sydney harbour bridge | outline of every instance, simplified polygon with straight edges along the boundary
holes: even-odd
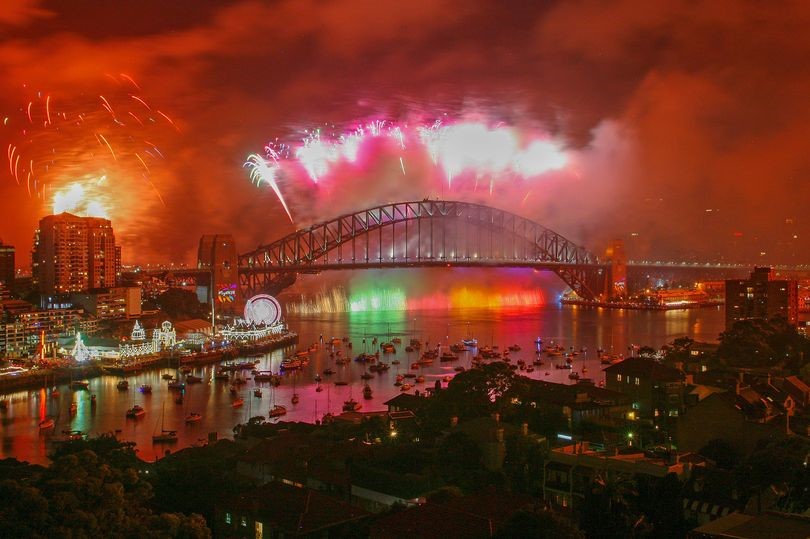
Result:
[[[643,263],[627,263],[622,253],[603,258],[539,223],[507,211],[476,203],[427,199],[419,201],[388,203],[347,214],[301,229],[246,253],[237,255],[231,236],[205,236],[201,242],[199,268],[173,271],[195,281],[210,283],[213,293],[224,288],[234,290],[241,299],[260,293],[277,294],[294,283],[298,274],[314,274],[331,270],[437,267],[529,268],[554,272],[580,297],[587,300],[598,300],[628,293],[628,279],[652,272],[672,278],[713,279],[745,277],[750,269],[749,265],[650,261]],[[203,247],[206,237],[211,238],[207,247]],[[216,238],[231,238],[222,242]]]

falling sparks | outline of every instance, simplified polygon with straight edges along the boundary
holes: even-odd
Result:
[[[26,94],[16,114],[9,115],[3,123],[11,142],[7,148],[8,173],[18,185],[24,186],[29,195],[47,201],[60,197],[61,205],[78,193],[71,186],[79,183],[85,190],[85,200],[91,192],[93,202],[84,206],[101,205],[92,212],[125,219],[131,208],[123,202],[128,197],[112,197],[104,192],[111,189],[118,195],[131,193],[144,181],[157,202],[166,204],[151,174],[163,172],[156,164],[165,158],[159,147],[180,128],[172,118],[152,106],[141,91],[141,87],[131,76],[123,74],[102,78],[103,87],[74,93],[34,91],[23,85]],[[92,178],[103,178],[111,183],[105,187],[94,184]]]

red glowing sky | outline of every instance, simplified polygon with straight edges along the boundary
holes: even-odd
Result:
[[[466,0],[378,0],[180,1],[4,0],[0,19],[0,118],[11,117],[11,125],[0,126],[0,145],[19,144],[40,154],[50,151],[41,140],[23,137],[15,123],[35,90],[51,96],[55,107],[74,112],[109,88],[109,74],[131,74],[152,107],[167,111],[180,129],[156,132],[163,159],[150,160],[149,180],[162,195],[162,204],[136,167],[115,169],[103,188],[122,203],[112,217],[127,261],[188,260],[202,232],[234,233],[242,251],[292,230],[273,193],[252,186],[242,165],[247,154],[261,150],[268,139],[297,137],[302,129],[325,124],[345,125],[370,117],[400,118],[479,112],[493,119],[544,129],[577,155],[577,171],[541,178],[527,203],[501,196],[493,204],[515,210],[598,252],[614,236],[627,239],[631,257],[733,259],[765,251],[768,261],[808,262],[808,242],[803,231],[810,153],[806,149],[810,136],[810,41],[804,37],[810,20],[810,5],[800,1],[782,3],[778,9],[767,3],[724,0],[698,4],[689,0],[540,2],[470,2]],[[0,170],[0,238],[17,246],[23,264],[36,223],[51,207],[17,183],[4,162]],[[389,185],[376,189],[354,189],[341,195],[341,209],[427,195],[411,186]],[[71,147],[68,135],[55,141],[60,151]],[[71,183],[54,171],[53,182]]]

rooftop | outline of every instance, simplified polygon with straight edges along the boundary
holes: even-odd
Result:
[[[312,533],[366,517],[369,513],[333,497],[308,489],[295,487],[278,482],[271,482],[252,491],[244,493],[225,502],[218,504],[221,509],[246,511],[255,519],[270,527],[287,535],[298,536]]]
[[[768,512],[756,515],[733,513],[708,523],[692,530],[691,535],[698,537],[714,537],[748,539],[769,539],[777,537],[781,539],[805,539],[810,537],[810,518],[798,515]]]
[[[679,370],[648,359],[632,357],[604,369],[605,373],[628,375],[663,382],[683,380],[683,375]]]

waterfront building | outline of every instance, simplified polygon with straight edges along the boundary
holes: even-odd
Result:
[[[28,355],[37,352],[42,345],[49,347],[53,346],[59,341],[73,336],[79,330],[83,328],[88,329],[88,334],[98,330],[97,323],[93,321],[80,309],[48,309],[44,310],[32,308],[12,315],[10,321],[0,325],[0,353],[13,357]]]
[[[272,325],[254,324],[241,319],[236,319],[233,324],[227,326],[219,331],[220,336],[229,341],[233,341],[237,342],[244,341],[257,341],[273,335],[283,334],[287,329],[285,325],[281,323]]]
[[[651,419],[655,423],[666,417],[677,417],[682,409],[684,397],[684,375],[676,369],[646,358],[633,357],[612,365],[604,369],[605,375],[605,389],[623,394],[631,399],[635,418]]]
[[[32,258],[32,272],[35,283],[43,294],[51,294],[81,292],[97,288],[109,288],[115,286],[117,277],[120,273],[120,250],[116,247],[114,234],[110,220],[92,217],[81,217],[66,213],[44,217],[40,222],[39,227],[35,234]]]
[[[767,267],[755,267],[748,279],[736,280],[726,280],[726,330],[730,330],[734,323],[740,320],[784,318],[792,325],[798,324],[798,282],[794,280],[784,280],[776,279],[771,268]]]
[[[15,247],[10,245],[4,245],[0,239],[0,283],[9,288],[13,285],[15,276]]]
[[[102,320],[125,319],[141,316],[142,312],[141,305],[141,291],[139,287],[112,287],[114,288],[99,289],[82,292],[70,293],[70,302],[74,305],[82,307],[88,313]]]
[[[152,331],[152,340],[146,340],[145,335],[145,331],[137,319],[130,336],[131,344],[121,344],[119,347],[119,356],[123,359],[140,357],[153,355],[165,350],[172,348],[176,343],[176,331],[172,326],[171,322],[165,321],[157,328]]]

